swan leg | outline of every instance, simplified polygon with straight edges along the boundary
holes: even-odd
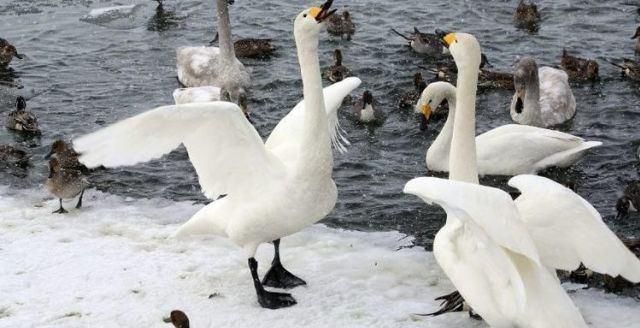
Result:
[[[82,207],[82,198],[84,193],[84,189],[83,188],[80,194],[80,196],[76,205],[75,208],[78,209]]]
[[[62,204],[62,200],[63,199],[59,198],[59,202],[60,206],[58,210],[51,212],[54,213],[62,214],[65,213],[69,213],[63,208]]]
[[[257,270],[258,264],[254,257],[248,259],[248,263],[256,291],[259,304],[264,308],[275,309],[289,307],[297,303],[291,294],[285,293],[270,292],[264,289],[263,284],[260,282]]]
[[[265,275],[262,281],[263,285],[276,288],[290,289],[302,285],[306,285],[306,282],[288,271],[283,267],[280,260],[279,251],[280,239],[273,241],[275,252],[271,267]]]

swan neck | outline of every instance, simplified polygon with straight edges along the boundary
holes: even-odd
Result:
[[[540,92],[539,79],[536,73],[532,82],[526,85],[525,96],[523,100],[523,113],[525,116],[527,122],[534,122],[534,124],[542,124],[541,119],[540,96],[539,97]]]
[[[303,93],[305,109],[304,120],[304,134],[302,140],[300,154],[300,170],[305,171],[312,170],[315,175],[321,176],[325,174],[331,175],[332,167],[332,160],[331,145],[322,87],[320,68],[318,56],[318,37],[303,35],[300,37],[296,34],[296,43],[303,85]],[[327,168],[326,163],[328,157],[329,161],[328,169],[323,172],[318,172],[319,168]]]
[[[449,179],[474,183],[479,183],[477,170],[475,136],[475,108],[479,63],[478,59],[478,65],[458,65],[458,76],[456,92],[456,98],[457,100],[455,118],[453,125],[453,134],[451,142],[451,147],[449,167]]]
[[[451,142],[453,134],[453,127],[455,119],[456,105],[456,97],[454,88],[452,87],[446,91],[444,97],[447,101],[449,109],[447,119],[442,129],[430,147],[427,152],[427,161],[430,162],[435,161],[439,159],[449,161],[451,146]]]
[[[217,2],[218,31],[219,39],[219,47],[222,60],[227,64],[232,64],[235,60],[235,53],[231,35],[230,21],[228,5],[228,0],[216,0]]]

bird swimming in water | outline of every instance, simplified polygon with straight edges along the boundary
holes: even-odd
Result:
[[[29,135],[36,135],[36,136],[41,134],[37,120],[35,116],[32,112],[26,111],[26,100],[22,96],[18,96],[16,100],[16,110],[9,113],[5,125],[8,129]]]
[[[89,185],[88,181],[79,170],[68,169],[62,168],[60,161],[54,157],[49,160],[49,175],[45,184],[48,191],[59,199],[60,208],[52,213],[62,214],[67,212],[62,205],[62,199],[71,199],[79,195],[80,195],[76,206],[77,209],[81,208],[84,191]]]
[[[342,80],[345,78],[350,76],[351,74],[350,70],[346,67],[342,65],[342,59],[343,61],[342,53],[340,49],[334,49],[334,64],[328,68],[323,72],[323,77],[328,80],[334,83]]]
[[[400,108],[412,108],[418,100],[422,92],[427,85],[423,78],[422,73],[418,72],[413,75],[413,88],[409,91],[406,92],[401,96],[398,104]]]
[[[617,63],[609,60],[605,60],[615,66],[621,69],[621,74],[635,81],[640,81],[640,63],[634,60],[626,58],[621,58],[622,63]]]
[[[360,122],[365,123],[369,123],[380,120],[380,114],[375,105],[374,107],[374,100],[372,94],[369,90],[365,90],[362,97],[355,102],[353,106],[353,111],[354,115]]]
[[[441,56],[447,52],[446,47],[443,46],[439,38],[436,34],[428,33],[423,33],[418,30],[417,27],[414,27],[414,32],[409,34],[410,35],[405,35],[392,28],[391,31],[408,41],[409,46],[417,53],[421,54],[425,54],[431,56]]]
[[[29,157],[24,150],[7,145],[0,145],[0,164],[15,166],[21,168],[25,168],[29,166]]]
[[[6,68],[11,62],[14,57],[20,59],[24,59],[23,55],[19,54],[14,46],[4,39],[0,38],[0,68]]]
[[[570,82],[593,82],[599,79],[599,64],[594,60],[586,59],[568,54],[567,50],[563,49],[562,59],[559,67],[567,73]]]
[[[640,26],[638,26],[635,33],[632,37],[631,39],[635,39],[636,40],[634,48],[634,51],[636,55],[640,55]]]
[[[524,57],[518,62],[514,74],[514,80],[515,92],[510,107],[510,113],[513,120],[518,123],[540,127],[549,127],[563,123],[573,118],[576,112],[576,101],[568,82],[568,76],[564,71],[550,67],[538,67],[533,57]]]
[[[616,204],[616,208],[617,212],[616,218],[624,218],[628,216],[631,211],[637,212],[640,207],[640,181],[636,180],[627,185],[624,190],[623,196],[619,198]]]
[[[270,56],[274,53],[276,49],[273,45],[271,39],[251,38],[245,38],[237,40],[233,43],[236,57],[241,58],[266,58]],[[219,35],[217,32],[215,37],[210,43],[210,45],[214,44],[219,39]]]
[[[518,5],[514,14],[514,22],[516,27],[528,30],[534,32],[538,30],[541,17],[538,11],[537,5],[532,2],[527,4],[526,0],[521,0]]]
[[[328,33],[332,35],[339,36],[344,39],[346,35],[347,40],[351,40],[352,37],[356,30],[355,25],[352,20],[349,10],[344,10],[341,15],[335,14],[331,16],[327,22],[327,29]]]

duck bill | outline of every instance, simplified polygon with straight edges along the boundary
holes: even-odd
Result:
[[[639,37],[640,37],[640,31],[636,31],[636,32],[631,38],[631,39],[635,39]]]
[[[332,6],[333,0],[327,0],[320,8],[319,12],[315,15],[315,18],[318,23],[321,23],[336,12],[336,9],[330,10],[331,6]]]
[[[22,60],[23,58],[24,60],[24,55],[20,54],[16,52],[14,55],[15,57]]]
[[[52,149],[49,153],[44,156],[44,159],[50,159],[53,154],[54,154],[54,150]]]

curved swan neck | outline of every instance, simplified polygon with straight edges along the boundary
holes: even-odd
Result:
[[[526,85],[525,94],[523,101],[523,114],[526,122],[533,122],[533,124],[540,124],[542,123],[540,103],[540,86],[539,79],[537,71],[533,76],[532,81]]]
[[[474,183],[479,183],[477,169],[475,137],[475,107],[480,54],[473,51],[469,51],[468,57],[474,56],[478,57],[478,65],[460,65],[460,63],[456,63],[458,68],[458,76],[456,92],[457,104],[455,118],[453,125],[453,134],[451,142],[451,147],[449,167],[449,179]]]
[[[328,125],[323,94],[321,76],[318,55],[318,44],[319,40],[317,35],[307,35],[310,33],[296,33],[295,37],[303,85],[303,93],[305,109],[304,120],[304,133],[301,142],[299,171],[313,170],[315,174],[324,173],[331,175],[332,165],[332,161],[331,144],[328,129]],[[327,172],[318,172],[318,168],[327,167],[326,159],[329,158],[330,164]]]
[[[434,161],[440,158],[445,158],[448,162],[451,148],[451,142],[453,134],[453,126],[455,121],[456,103],[456,91],[453,86],[449,86],[446,90],[441,91],[448,104],[449,110],[447,119],[442,129],[427,151],[427,161],[429,162]]]
[[[236,58],[233,43],[231,37],[230,20],[228,6],[228,0],[217,0],[218,33],[219,37],[219,46],[221,57],[225,64],[229,64],[234,63]]]

